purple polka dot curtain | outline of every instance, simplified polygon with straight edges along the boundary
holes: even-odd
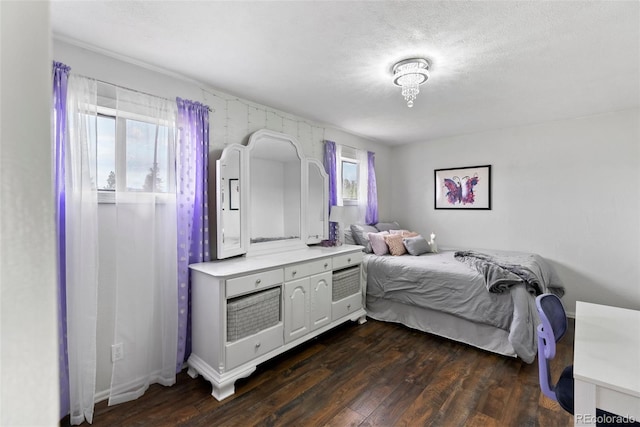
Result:
[[[176,162],[177,174],[178,270],[178,342],[176,366],[176,372],[180,371],[191,351],[190,283],[188,264],[209,261],[208,196],[207,188],[209,139],[209,110],[208,106],[195,102],[177,98],[179,137]]]
[[[65,219],[65,141],[67,116],[66,112],[67,88],[70,67],[60,62],[53,62],[53,112],[54,162],[54,189],[56,201],[56,233],[58,261],[58,323],[59,357],[60,407],[60,419],[69,413],[69,372],[67,346],[67,325],[66,292]]]
[[[376,224],[378,220],[377,186],[376,182],[375,169],[375,153],[368,151],[367,154],[367,172],[368,176],[367,183],[367,203],[365,221],[368,224]]]

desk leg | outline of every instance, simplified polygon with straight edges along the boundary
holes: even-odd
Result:
[[[596,385],[576,379],[574,379],[574,426],[596,426]]]

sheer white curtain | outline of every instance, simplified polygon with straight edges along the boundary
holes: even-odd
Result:
[[[116,88],[116,96],[118,132],[126,132],[126,153],[122,152],[123,147],[116,147],[116,156],[126,156],[126,181],[116,183],[116,233],[115,237],[116,275],[116,319],[114,344],[122,344],[123,358],[113,363],[109,405],[116,404],[135,399],[142,395],[150,384],[172,385],[175,381],[176,352],[178,328],[177,271],[177,229],[175,183],[175,137],[176,103],[121,88]],[[133,183],[144,181],[143,189]],[[140,132],[148,132],[144,138],[138,138]],[[153,146],[148,145],[151,139]]]
[[[98,270],[98,230],[96,176],[96,81],[71,74],[68,81],[67,110],[68,124],[67,129],[65,165],[66,174],[65,181],[66,203],[65,201],[66,269],[67,336],[69,371],[70,423],[76,425],[85,421],[92,422],[94,409],[96,369],[96,337]]]
[[[366,214],[368,202],[368,161],[367,152],[363,150],[356,150],[356,159],[358,162],[358,200],[357,204],[358,210],[358,221],[361,223],[366,223]]]

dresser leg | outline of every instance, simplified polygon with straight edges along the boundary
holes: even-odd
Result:
[[[224,384],[213,384],[212,387],[212,393],[211,393],[213,397],[220,401],[234,394],[235,392],[234,381],[229,382]]]

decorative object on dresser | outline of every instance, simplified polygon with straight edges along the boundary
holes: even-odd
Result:
[[[251,374],[258,365],[346,321],[366,322],[361,264],[362,260],[361,246],[348,245],[336,247],[306,246],[321,243],[328,236],[328,179],[323,167],[317,160],[305,158],[296,140],[287,135],[262,129],[251,135],[247,146],[233,145],[226,147],[216,165],[216,253],[217,261],[190,265],[192,277],[192,352],[187,362],[189,375],[195,378],[199,374],[212,383],[212,395],[219,401],[233,394],[235,381]],[[236,210],[231,210],[228,191],[237,189]]]
[[[491,165],[478,166],[443,169],[434,170],[434,201],[435,209],[466,209],[491,210]]]
[[[332,206],[330,212],[329,221],[336,223],[335,230],[335,236],[330,236],[330,239],[335,241],[335,245],[338,246],[342,245],[344,239],[342,235],[343,233],[344,207],[342,206]]]

